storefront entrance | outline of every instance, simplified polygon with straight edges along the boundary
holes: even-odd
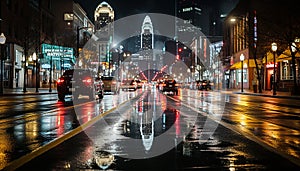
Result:
[[[272,86],[271,82],[271,78],[273,73],[273,69],[267,69],[266,77],[265,84],[266,82],[265,89],[267,90],[271,90],[271,84]]]

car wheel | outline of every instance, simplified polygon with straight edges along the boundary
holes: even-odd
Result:
[[[80,99],[79,98],[79,94],[75,93],[73,95],[73,99],[76,100]]]
[[[95,98],[94,93],[93,92],[89,92],[89,98],[90,100],[94,100]]]
[[[98,94],[98,97],[99,99],[103,99],[103,94]]]
[[[63,94],[58,94],[58,98],[60,101],[64,101],[65,99],[65,95]]]

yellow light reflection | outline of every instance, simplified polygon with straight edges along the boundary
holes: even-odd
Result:
[[[0,146],[0,170],[1,170],[7,165],[9,161],[7,160],[9,160],[7,155],[7,151],[8,152],[12,151],[13,147],[11,141],[10,143],[10,139],[6,132],[7,131],[1,130],[0,133],[0,137],[1,141]]]
[[[32,117],[28,118],[25,119],[28,120],[25,125],[25,132],[26,140],[30,142],[28,143],[31,144],[28,148],[31,150],[35,150],[36,148],[40,147],[40,144],[38,143],[31,143],[33,142],[37,142],[39,129],[39,120],[38,122],[39,116],[35,115],[32,115]]]

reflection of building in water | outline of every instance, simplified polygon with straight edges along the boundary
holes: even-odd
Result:
[[[140,116],[140,132],[143,143],[143,145],[146,151],[149,151],[151,148],[153,143],[154,133],[154,123],[153,119],[155,114],[155,108],[151,108],[155,106],[155,104],[151,102],[153,98],[150,97],[148,93],[143,99],[141,102],[143,103],[138,106],[141,107],[141,111],[143,112]]]
[[[142,138],[143,144],[147,152],[148,151],[151,149],[153,143],[154,133],[154,123],[152,118],[151,121],[152,122],[147,122],[143,124],[143,117],[141,117],[140,130],[140,131]]]

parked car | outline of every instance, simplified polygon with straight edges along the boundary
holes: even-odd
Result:
[[[104,92],[113,92],[111,93],[115,94],[119,93],[120,87],[120,83],[119,85],[118,79],[117,81],[114,77],[110,76],[102,76],[101,79],[104,85]]]
[[[138,87],[137,86],[137,82],[135,80],[131,79],[124,79],[126,80],[122,80],[121,85],[121,89],[124,90],[134,90],[135,91]]]
[[[198,84],[198,89],[201,90],[212,90],[213,84],[214,83],[210,82],[210,80],[201,80],[203,81],[199,81]]]
[[[164,94],[164,92],[170,93],[170,92],[176,95],[178,95],[178,85],[174,79],[168,79],[170,78],[166,79],[165,79],[162,84],[161,90]]]
[[[66,94],[67,95],[73,95],[73,99],[78,99],[80,95],[85,95],[89,96],[90,99],[94,99],[96,94],[100,100],[101,98],[102,100],[104,94],[102,81],[93,77],[92,71],[84,69],[69,69],[71,70],[66,70],[63,74],[57,81],[57,87],[58,99],[64,102]]]

